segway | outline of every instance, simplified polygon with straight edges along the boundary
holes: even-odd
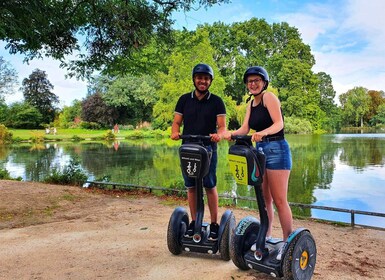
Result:
[[[180,255],[183,251],[212,254],[216,254],[219,251],[221,259],[228,261],[230,260],[230,235],[236,224],[234,215],[231,210],[226,210],[221,219],[219,226],[218,239],[214,241],[208,239],[210,232],[209,223],[204,223],[204,205],[203,182],[203,178],[208,174],[210,163],[212,153],[207,150],[203,144],[204,140],[209,140],[211,136],[191,135],[181,135],[181,139],[184,139],[186,143],[182,144],[179,150],[179,154],[182,172],[187,176],[196,179],[196,206],[197,211],[196,216],[194,231],[192,238],[185,235],[189,222],[189,215],[185,208],[181,207],[177,207],[173,212],[169,220],[167,236],[167,243],[169,251],[175,255]]]
[[[244,185],[250,185],[254,187],[260,216],[260,221],[252,216],[248,216],[242,219],[232,233],[231,239],[230,252],[231,259],[237,267],[243,270],[254,269],[271,275],[275,277],[282,277],[285,279],[297,279],[304,280],[311,279],[315,268],[316,260],[316,244],[309,230],[304,228],[298,228],[289,236],[286,242],[278,238],[273,238],[266,241],[266,236],[269,222],[261,188],[265,166],[265,156],[262,151],[257,151],[252,145],[251,140],[251,136],[232,136],[232,139],[236,141],[229,149],[229,160],[230,168],[237,183]],[[285,246],[281,260],[276,259],[279,250],[281,246]],[[256,244],[256,251],[251,250],[252,244]]]

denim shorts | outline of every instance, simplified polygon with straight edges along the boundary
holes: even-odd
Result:
[[[208,174],[203,178],[203,186],[206,188],[210,189],[216,187],[217,179],[216,175],[217,161],[217,150],[215,149],[213,150],[212,146],[206,146],[207,150],[212,153],[210,165]],[[192,188],[196,186],[196,179],[194,178],[185,176],[182,172],[186,188]]]
[[[288,142],[284,139],[282,140],[267,142],[257,142],[256,146],[257,150],[261,147],[266,157],[266,169],[275,170],[291,170],[292,166],[292,160],[290,148]]]

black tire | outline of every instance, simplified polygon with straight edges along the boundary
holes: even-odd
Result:
[[[312,278],[315,267],[317,250],[316,249],[316,244],[312,236],[309,231],[305,230],[298,234],[290,244],[285,254],[283,261],[282,268],[284,279],[289,280],[308,280]]]
[[[182,251],[182,238],[186,231],[187,227],[189,223],[189,219],[187,211],[182,207],[177,207],[173,212],[170,218],[168,226],[167,237],[167,242],[168,248],[171,253],[175,255],[179,255]]]
[[[219,252],[220,252],[221,259],[225,261],[229,261],[230,259],[230,245],[231,231],[233,231],[236,225],[235,217],[234,217],[233,213],[231,213],[228,220],[225,225],[224,229],[220,242]]]
[[[260,222],[255,218],[251,216],[247,216],[241,220],[236,228],[232,232],[230,240],[230,256],[234,264],[239,268],[243,270],[251,269],[247,265],[244,258],[245,253],[249,250],[255,241],[257,237],[260,227]]]

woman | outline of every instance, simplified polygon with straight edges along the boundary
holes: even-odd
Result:
[[[228,132],[225,137],[227,140],[231,140],[231,135],[245,135],[249,133],[250,129],[256,130],[252,135],[252,141],[256,143],[257,149],[262,148],[266,156],[266,169],[262,186],[263,193],[269,220],[269,225],[266,239],[271,238],[272,228],[272,224],[274,216],[273,201],[276,206],[283,234],[283,239],[285,242],[292,231],[292,213],[287,200],[288,182],[292,164],[290,148],[284,137],[284,122],[279,99],[273,93],[266,91],[269,83],[269,77],[267,72],[264,68],[257,66],[252,66],[245,71],[243,80],[252,98],[251,102],[247,106],[245,118],[241,127],[232,133]],[[282,247],[277,254],[277,259],[281,260],[284,247]],[[255,251],[255,245],[250,249]]]

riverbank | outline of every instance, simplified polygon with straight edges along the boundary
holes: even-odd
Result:
[[[111,192],[30,182],[0,181],[0,279],[167,279],[276,279],[270,276],[253,271],[240,271],[231,261],[225,262],[217,256],[202,255],[183,253],[177,257],[168,252],[166,241],[167,225],[173,209],[180,204],[186,206],[186,201],[162,198],[135,193]],[[294,226],[309,228],[317,243],[317,262],[313,279],[382,279],[385,274],[385,264],[381,261],[385,246],[385,232],[376,230],[334,226],[309,220],[294,220]],[[255,215],[254,211],[232,209],[237,221],[248,215]],[[273,230],[275,236],[281,236],[277,218]],[[220,207],[220,216],[227,209]]]

